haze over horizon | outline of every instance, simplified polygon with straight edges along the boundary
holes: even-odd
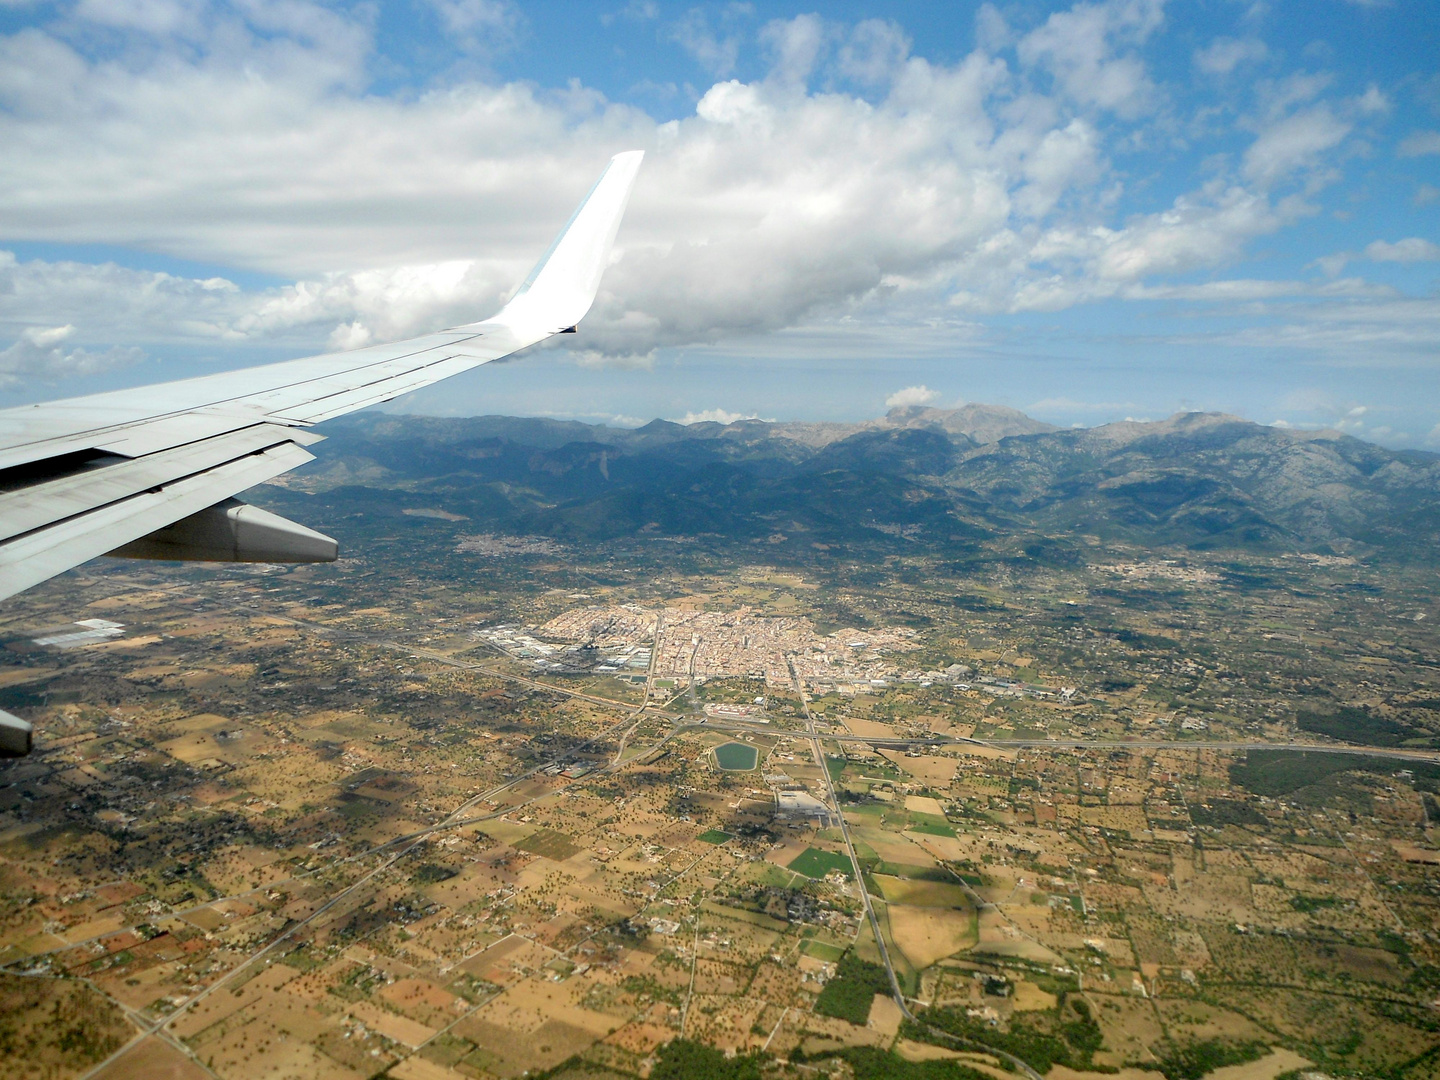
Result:
[[[1440,226],[1440,15],[1424,4],[1176,5],[1153,0],[1037,5],[830,4],[820,16],[804,5],[616,3],[607,10],[501,0],[418,0],[383,5],[165,0],[81,0],[0,5],[0,407],[167,379],[398,337],[491,314],[540,254],[611,153],[641,147],[648,155],[599,301],[573,341],[405,397],[391,407],[415,413],[548,415],[627,425],[654,418],[862,420],[893,406],[995,401],[1061,426],[1219,410],[1264,423],[1333,427],[1388,446],[1440,449]]]

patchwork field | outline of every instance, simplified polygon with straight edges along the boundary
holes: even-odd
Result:
[[[39,753],[0,766],[0,1040],[13,1076],[76,1078],[128,1046],[96,1076],[345,1077],[498,1080],[550,1071],[554,1080],[633,1078],[693,1046],[765,1056],[772,1080],[862,1074],[864,1051],[906,1080],[1004,1080],[1011,1053],[1051,1079],[1276,1080],[1287,1073],[1420,1080],[1437,1074],[1440,771],[1424,747],[1440,694],[1421,663],[1379,669],[1349,656],[1429,655],[1435,618],[1398,623],[1381,611],[1428,611],[1430,582],[1347,568],[1296,571],[1281,557],[1244,571],[1274,585],[1184,584],[1161,589],[1086,566],[1021,573],[1009,561],[979,584],[938,565],[887,569],[874,593],[837,579],[805,589],[763,567],[683,574],[667,563],[642,581],[616,580],[614,567],[492,563],[471,583],[440,574],[454,550],[414,543],[348,569],[227,570],[109,567],[37,590],[4,615],[0,705],[36,719]],[[801,679],[771,686],[761,674],[649,683],[644,671],[547,673],[493,644],[568,618],[582,632],[628,603],[714,630],[713,664],[754,627],[801,650],[764,663]],[[1257,745],[1320,737],[1338,718],[1405,735],[1384,757],[1293,752]],[[37,646],[38,630],[100,613],[135,629],[98,650]],[[892,665],[885,685],[820,686],[837,633],[851,665]],[[777,814],[782,790],[825,802],[838,791],[829,828]],[[1276,627],[1324,625],[1348,644],[1289,646]],[[870,902],[914,1023],[903,1020],[869,924]],[[1365,698],[1310,717],[1326,688],[1365,683]],[[606,650],[656,647],[624,639],[619,619],[595,638]],[[422,538],[454,521],[401,514]],[[696,634],[685,630],[669,642],[672,666]],[[992,744],[934,742],[935,732],[990,739]]]

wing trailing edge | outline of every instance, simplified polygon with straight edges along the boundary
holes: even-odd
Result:
[[[334,540],[236,501],[233,496],[313,458],[303,447],[320,439],[304,427],[385,401],[526,348],[555,334],[572,332],[594,303],[644,152],[617,154],[511,300],[492,318],[402,341],[174,382],[0,411],[0,600],[100,555],[268,561],[324,561],[335,556]],[[0,743],[13,733],[0,718]]]

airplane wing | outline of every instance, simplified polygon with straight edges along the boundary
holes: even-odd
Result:
[[[256,561],[329,561],[337,557],[334,540],[232,499],[237,493],[312,459],[305,447],[322,437],[306,431],[310,425],[384,401],[517,351],[558,333],[572,332],[594,300],[643,152],[616,155],[572,218],[511,301],[495,317],[408,340],[151,386],[0,411],[0,600],[107,552],[132,557]]]
[[[491,319],[392,343],[139,388],[0,410],[0,601],[90,559],[106,554],[141,558],[284,562],[333,561],[338,544],[327,536],[234,499],[236,494],[314,458],[304,447],[324,438],[306,430],[313,424],[379,403],[525,348],[558,333],[572,332],[593,302],[644,152],[632,151],[615,156],[569,222],[505,308]],[[0,756],[30,751],[30,724],[0,711]]]

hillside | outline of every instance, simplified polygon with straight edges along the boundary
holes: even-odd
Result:
[[[594,542],[641,535],[708,537],[720,543],[758,540],[822,550],[834,545],[968,549],[980,542],[1046,537],[1058,558],[1082,536],[1143,544],[1218,549],[1250,547],[1427,559],[1440,549],[1440,455],[1390,450],[1336,432],[1280,430],[1221,414],[1185,413],[1162,421],[1059,430],[1006,408],[971,404],[956,410],[909,408],[863,424],[738,422],[682,425],[659,419],[635,430],[554,420],[499,417],[451,419],[365,414],[330,423],[315,463],[288,480],[289,492],[307,492],[312,522],[317,499],[331,517],[444,513],[496,530]]]

